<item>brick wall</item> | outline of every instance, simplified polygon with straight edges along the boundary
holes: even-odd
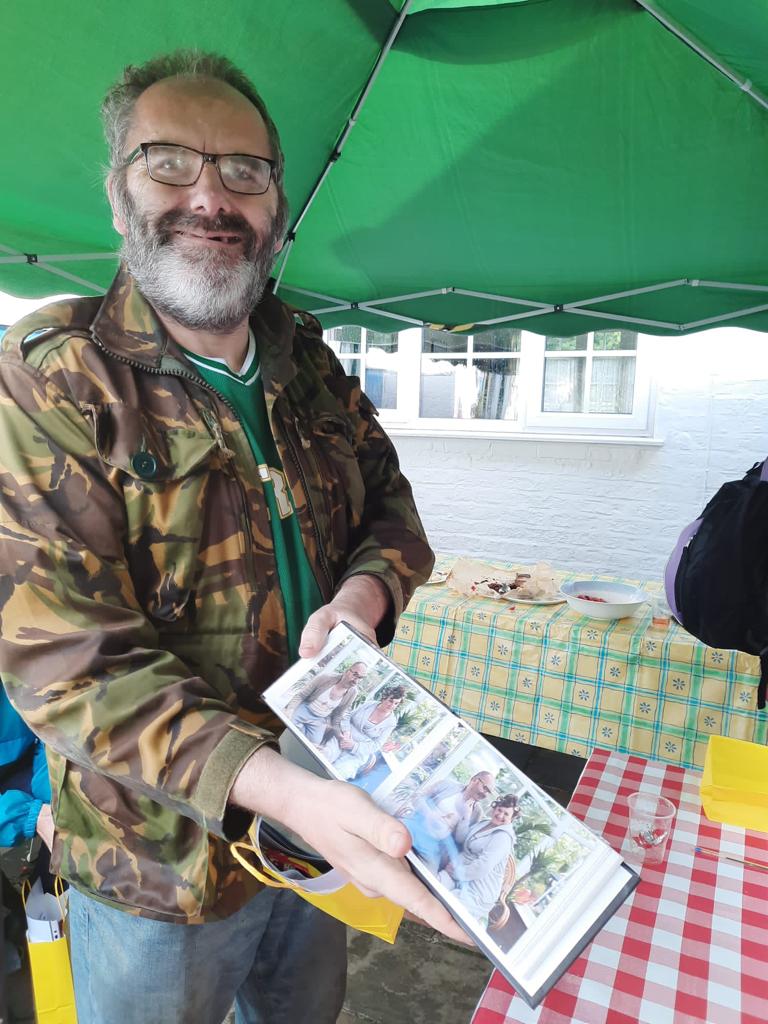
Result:
[[[437,551],[531,563],[543,558],[558,567],[659,577],[681,527],[694,518],[722,481],[742,475],[752,463],[768,455],[768,335],[743,330],[722,329],[688,337],[654,339],[656,394],[655,436],[664,442],[661,447],[650,447],[538,440],[484,440],[471,438],[395,437],[404,471],[412,482],[418,505],[433,546]]]

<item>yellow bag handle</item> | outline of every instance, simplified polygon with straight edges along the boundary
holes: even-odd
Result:
[[[254,846],[241,840],[230,844],[230,851],[239,863],[250,873],[267,887],[296,889],[300,888],[288,879],[267,873],[274,871],[261,859],[261,866],[252,865],[246,858],[241,851],[255,852],[262,859],[261,851]]]
[[[53,895],[55,895],[63,920],[66,915],[64,907],[62,905],[62,901],[64,894],[64,883],[62,877],[57,874],[54,878],[54,890]],[[32,886],[28,878],[25,878],[22,884],[21,892],[22,903],[26,912],[26,906],[27,898],[31,891]]]
[[[250,843],[241,840],[229,845],[232,855],[248,872],[269,888],[290,889],[303,899],[346,924],[359,930],[376,936],[390,943],[394,941],[405,910],[383,897],[367,897],[350,882],[343,883],[338,890],[328,893],[312,893],[303,888],[300,882],[283,877],[267,861],[260,847],[258,836],[260,819],[256,819],[249,832]],[[296,857],[289,859],[309,872],[311,876],[318,877],[321,873],[312,865]],[[259,865],[253,865],[245,853],[259,857]]]

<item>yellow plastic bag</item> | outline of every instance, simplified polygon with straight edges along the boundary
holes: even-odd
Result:
[[[715,821],[763,832],[768,832],[768,747],[754,743],[721,736],[711,736],[708,742],[700,791],[703,809],[708,818]]]
[[[296,879],[287,877],[270,863],[262,851],[258,839],[260,819],[256,820],[249,834],[250,842],[237,842],[230,845],[230,850],[243,867],[267,886],[278,888],[290,888],[314,906],[357,930],[371,934],[389,943],[394,943],[404,912],[403,908],[382,897],[373,898],[365,896],[353,883],[346,881],[343,875],[335,869],[323,876],[310,864],[293,858],[310,872],[312,879]],[[258,859],[258,864],[250,863],[249,857]]]
[[[35,1005],[37,1024],[77,1024],[73,983],[67,939],[64,933],[64,922],[66,914],[63,897],[61,880],[56,878],[56,897],[44,893],[38,882],[30,889],[27,884],[23,893],[27,918],[27,941]]]

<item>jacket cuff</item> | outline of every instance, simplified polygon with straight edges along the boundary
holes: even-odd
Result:
[[[24,837],[28,839],[35,837],[37,821],[42,805],[42,801],[33,798],[29,803],[22,828]]]
[[[244,809],[228,806],[228,798],[233,784],[244,765],[257,750],[266,745],[278,749],[277,740],[272,734],[239,718],[214,750],[206,762],[195,790],[193,802],[202,815],[204,827],[210,832],[229,842],[241,839],[247,832],[254,819],[255,815]]]

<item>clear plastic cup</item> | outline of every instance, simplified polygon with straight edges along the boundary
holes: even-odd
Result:
[[[658,864],[663,861],[676,810],[675,805],[668,799],[648,792],[640,791],[629,794],[626,799],[629,811],[629,829],[625,850],[632,861],[644,864]]]
[[[652,625],[657,628],[668,628],[671,623],[671,611],[664,595],[654,595],[652,599]]]

